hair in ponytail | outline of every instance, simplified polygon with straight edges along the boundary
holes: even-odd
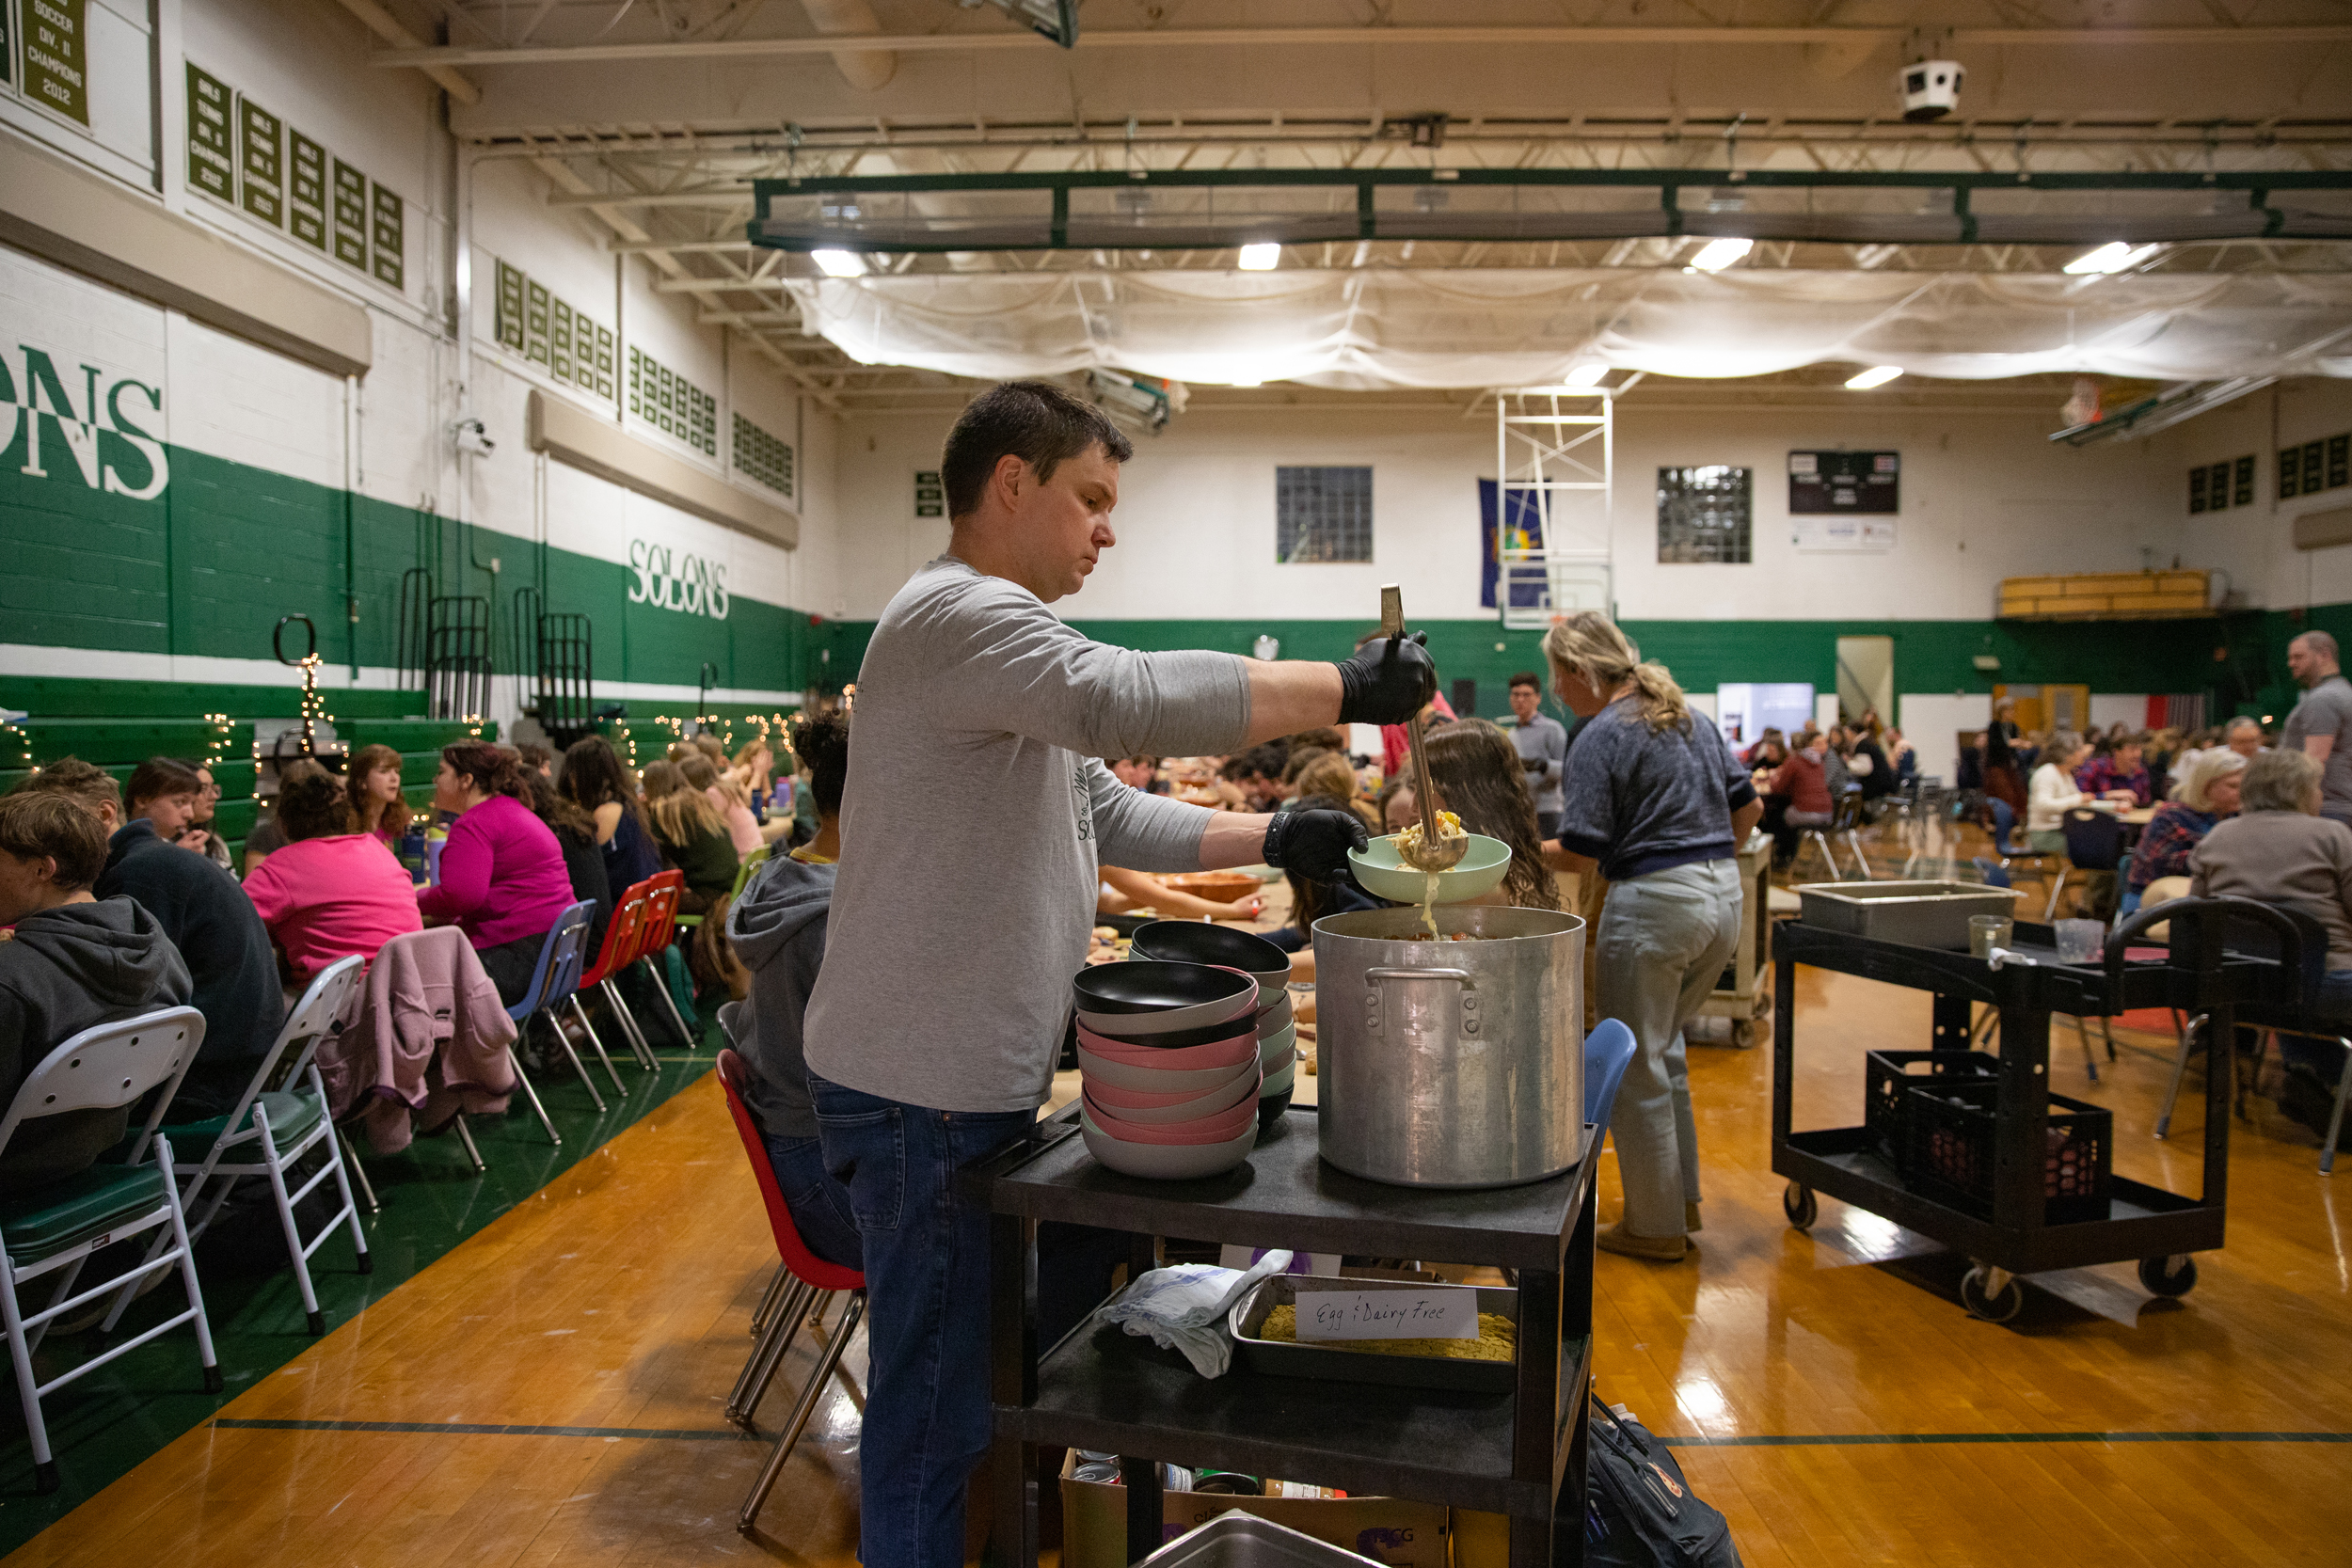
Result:
[[[527,771],[517,752],[487,741],[467,740],[444,747],[440,755],[462,784],[469,782],[486,798],[498,794],[519,800],[524,794]]]
[[[820,817],[839,814],[846,785],[850,725],[846,714],[801,717],[790,732],[790,742],[796,753],[811,770],[811,790]]]
[[[1636,697],[1642,717],[1654,732],[1683,726],[1691,715],[1682,690],[1664,665],[1640,659],[1639,650],[1615,625],[1598,611],[1578,611],[1555,623],[1547,633],[1542,645],[1552,668],[1555,686],[1569,673],[1581,675],[1597,692],[1606,693],[1630,678],[1637,688]]]

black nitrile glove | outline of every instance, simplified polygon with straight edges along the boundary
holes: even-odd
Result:
[[[1327,809],[1293,810],[1277,816],[1268,830],[1263,846],[1265,863],[1318,882],[1334,881],[1348,873],[1348,851],[1366,847],[1370,837],[1362,822],[1352,812]]]
[[[1375,639],[1363,644],[1350,658],[1336,662],[1343,686],[1339,723],[1404,724],[1435,697],[1438,689],[1436,670],[1425,650],[1425,632],[1394,639]]]

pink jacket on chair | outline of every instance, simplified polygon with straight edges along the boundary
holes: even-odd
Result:
[[[411,1143],[415,1117],[437,1127],[455,1113],[501,1115],[518,1084],[508,1054],[517,1030],[464,933],[452,926],[399,936],[384,943],[339,1021],[340,1029],[321,1041],[316,1059],[336,1121],[359,1117],[373,1152],[396,1153]]]

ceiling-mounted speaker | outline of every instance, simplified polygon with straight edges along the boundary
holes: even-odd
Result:
[[[1935,120],[1956,110],[1965,73],[1959,63],[1948,60],[1921,60],[1906,66],[1899,72],[1898,87],[1905,121]]]

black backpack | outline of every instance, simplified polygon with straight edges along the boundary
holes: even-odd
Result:
[[[1741,1568],[1724,1516],[1695,1496],[1669,1449],[1636,1420],[1616,1415],[1593,1395],[1589,1442],[1585,1562],[1604,1568]]]

